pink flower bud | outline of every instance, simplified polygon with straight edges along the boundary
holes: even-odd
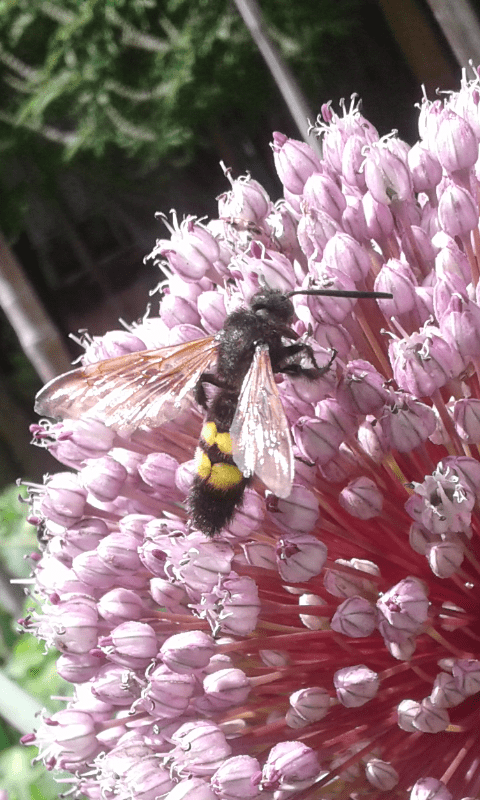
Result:
[[[146,614],[147,608],[141,597],[133,590],[121,587],[118,587],[108,592],[101,597],[98,603],[98,610],[101,617],[112,625],[117,625],[124,621],[133,620],[138,620]]]
[[[386,241],[393,231],[394,227],[394,220],[391,212],[387,204],[376,199],[370,191],[367,191],[362,199],[363,212],[367,231],[370,237],[380,242]]]
[[[339,224],[329,215],[323,211],[311,208],[304,211],[300,219],[297,230],[298,240],[303,251],[308,258],[319,259],[322,255],[327,242],[340,230]]]
[[[472,359],[476,359],[480,354],[480,309],[477,304],[463,298],[455,293],[451,298],[450,303],[440,321],[440,329],[445,339],[459,354],[467,366]]]
[[[159,256],[166,258],[173,271],[181,276],[184,280],[194,282],[204,277],[209,271],[214,270],[214,262],[221,256],[217,240],[206,227],[196,222],[191,217],[184,220],[174,231],[170,240],[158,240],[150,256],[154,258]]]
[[[276,170],[281,181],[288,190],[294,194],[300,195],[309,176],[316,172],[321,173],[322,169],[319,160],[310,146],[303,142],[288,138],[283,133],[274,132],[272,146]]]
[[[444,340],[439,329],[427,324],[421,330],[401,340],[393,338],[389,345],[389,355],[392,365],[395,379],[402,390],[410,393],[417,397],[426,397],[442,386],[454,375],[458,375],[462,368],[462,363],[458,356]]]
[[[410,635],[417,633],[428,617],[429,604],[425,584],[415,577],[408,577],[389,589],[377,602],[377,607],[386,620],[398,630]]]
[[[391,445],[388,432],[384,429],[383,422],[383,417],[379,421],[372,415],[367,415],[365,419],[360,425],[357,432],[357,437],[359,445],[369,458],[376,463],[381,463],[388,451]]]
[[[400,452],[409,452],[424,442],[435,431],[436,425],[435,415],[431,407],[417,401],[408,394],[396,393],[392,398],[393,403],[390,407],[386,405],[381,418],[382,428],[391,445]]]
[[[439,461],[438,469],[440,473],[446,475],[451,471],[453,475],[458,477],[462,486],[471,490],[478,497],[480,493],[480,463],[474,458],[463,456],[457,457],[449,456]]]
[[[468,294],[466,285],[462,277],[455,273],[447,273],[438,277],[433,288],[433,299],[435,315],[440,322],[449,309],[453,294],[460,296],[466,301],[468,301]]]
[[[390,763],[377,758],[370,758],[365,767],[365,774],[369,783],[382,792],[390,791],[399,783],[399,774]]]
[[[310,490],[298,484],[294,484],[291,492],[288,498],[284,499],[277,498],[271,495],[267,499],[267,511],[272,515],[275,522],[280,527],[289,531],[293,530],[303,534],[305,534],[312,530],[318,521],[319,513],[318,500]]]
[[[334,675],[333,681],[339,701],[347,708],[360,707],[376,696],[380,683],[378,675],[366,666],[362,665],[358,665],[338,670]]]
[[[202,599],[202,615],[207,618],[215,632],[220,631],[224,634],[231,634],[237,636],[245,636],[252,633],[255,629],[260,611],[261,604],[258,595],[258,588],[254,580],[246,576],[241,577],[232,571],[229,577],[218,581],[217,585],[209,594],[205,594]]]
[[[270,212],[272,204],[265,189],[255,180],[249,176],[242,176],[235,180],[231,179],[230,172],[226,171],[226,175],[231,184],[231,190],[218,198],[219,218],[232,218],[261,225]]]
[[[316,462],[320,464],[327,464],[330,460],[336,456],[339,447],[345,435],[334,422],[308,417],[301,417],[293,427],[292,432],[296,443],[300,451],[305,458]]]
[[[247,800],[250,798],[257,798],[259,794],[258,784],[261,773],[260,765],[257,759],[247,755],[239,755],[226,759],[216,772],[213,775],[211,779],[211,785],[215,793],[214,798],[220,797],[226,800]]]
[[[292,532],[288,535],[284,535],[278,542],[277,549],[277,567],[282,580],[293,583],[306,581],[320,573],[327,558],[327,548],[319,539],[307,533],[296,533]]]
[[[324,323],[317,326],[314,332],[314,339],[321,347],[327,350],[335,350],[340,358],[344,360],[348,357],[352,344],[350,336],[346,330],[340,325],[332,324],[328,324]]]
[[[446,672],[440,672],[436,676],[430,696],[431,701],[437,708],[449,708],[457,706],[465,700],[466,695],[459,687],[453,675]]]
[[[405,262],[400,261],[396,259],[390,259],[382,267],[375,280],[374,285],[374,291],[389,292],[393,294],[393,299],[380,299],[378,302],[380,308],[386,317],[403,314],[412,310],[415,305],[415,283],[412,271]]]
[[[96,604],[92,597],[85,595],[72,595],[69,599],[63,600],[49,609],[49,617],[44,618],[45,625],[52,625],[50,636],[48,636],[46,626],[44,632],[44,638],[50,639],[52,645],[56,647],[59,651],[74,654],[81,654],[89,652],[96,646],[98,635],[98,616]]]
[[[130,796],[134,796],[139,800],[150,800],[153,798],[165,797],[170,790],[176,785],[173,776],[168,768],[159,766],[157,757],[153,755],[142,760],[128,768],[125,773],[124,778],[125,789],[129,792]]]
[[[471,271],[467,256],[458,246],[456,242],[451,238],[442,233],[436,235],[447,237],[442,240],[441,247],[435,259],[435,269],[438,279],[452,274],[457,275],[461,280],[464,287],[471,281]]]
[[[357,359],[349,362],[337,390],[337,400],[346,406],[352,414],[369,414],[380,408],[387,400],[388,394],[384,386],[384,377],[367,361]]]
[[[203,682],[203,689],[212,706],[215,711],[223,710],[235,706],[241,706],[246,702],[251,690],[251,684],[245,673],[240,669],[229,667],[230,668],[220,669],[206,676]]]
[[[86,652],[87,653],[77,654],[67,653],[63,654],[57,659],[55,667],[59,675],[65,680],[74,684],[87,682],[95,677],[102,663],[101,656]]]
[[[352,187],[359,189],[363,194],[365,191],[365,178],[363,170],[365,140],[362,136],[354,135],[348,138],[343,149],[341,165],[341,172],[347,184]]]
[[[381,513],[383,506],[383,496],[373,480],[363,476],[350,482],[339,494],[339,503],[350,515],[364,520],[377,516]]]
[[[434,778],[422,778],[415,783],[411,791],[409,800],[453,800],[453,797],[446,787],[444,783]]]
[[[134,669],[145,668],[156,655],[158,650],[157,638],[154,630],[150,625],[137,621],[126,621],[115,627],[111,632],[110,636],[100,642],[101,646],[107,649],[109,658],[116,663],[123,664]]]
[[[81,484],[78,476],[72,473],[65,472],[56,474],[48,480],[45,486],[45,492],[40,501],[39,507],[42,514],[53,522],[67,527],[80,521],[83,515],[87,493]]]
[[[450,723],[449,715],[446,709],[435,706],[428,697],[421,701],[419,710],[413,722],[415,729],[419,730],[426,733],[438,733],[445,730]]]
[[[440,578],[449,578],[457,572],[463,562],[464,556],[464,547],[460,542],[452,541],[446,541],[436,544],[432,544],[428,550],[428,561],[433,573]]]
[[[198,301],[198,311],[200,315],[202,325],[208,334],[216,334],[223,326],[226,315],[225,303],[223,294],[217,291],[207,291],[200,294]]]
[[[376,591],[375,583],[364,576],[369,575],[379,576],[379,569],[373,562],[357,559],[346,560],[344,559],[337,559],[335,563],[342,565],[348,568],[348,572],[332,569],[326,569],[324,576],[324,585],[327,591],[334,596],[340,598],[351,597],[361,594],[374,594]],[[351,573],[352,569],[357,570],[357,575]]]
[[[303,199],[307,207],[319,211],[323,211],[339,223],[346,206],[346,201],[344,196],[334,181],[330,177],[318,173],[314,173],[306,180],[303,190]]]
[[[330,709],[331,701],[329,693],[323,687],[308,687],[297,691],[290,695],[289,699],[290,709],[303,720],[304,726],[319,721],[325,717]],[[288,711],[287,714],[287,724],[289,724],[288,719]]]
[[[139,467],[138,472],[147,485],[154,489],[160,498],[168,499],[172,501],[178,500],[182,497],[181,492],[176,488],[175,481],[177,471],[180,463],[172,456],[166,453],[150,453]]]
[[[170,754],[174,757],[177,768],[184,772],[190,772],[193,776],[210,775],[222,765],[225,759],[230,756],[232,749],[220,728],[214,723],[208,720],[202,720],[186,723],[176,730],[171,738],[175,750]]]
[[[420,702],[407,699],[402,701],[401,701],[397,708],[398,725],[403,731],[412,732],[416,731],[414,723],[415,719],[420,711]]]
[[[438,207],[438,219],[442,230],[453,237],[457,236],[462,237],[468,234],[477,226],[479,217],[477,208],[474,200],[469,191],[453,183],[448,183],[441,194]]]
[[[461,170],[470,169],[475,164],[478,154],[478,143],[476,135],[467,121],[449,108],[444,108],[435,141],[438,160],[447,173],[451,173]]]
[[[196,776],[195,778],[184,779],[177,783],[173,789],[166,795],[166,800],[218,800],[218,796],[213,791],[205,780]]]
[[[95,498],[101,502],[106,502],[114,500],[121,492],[127,478],[127,471],[124,466],[109,455],[94,459],[89,459],[86,464],[79,473],[79,477],[84,486]]]
[[[92,715],[79,710],[63,709],[53,714],[48,718],[44,718],[36,733],[36,740],[39,744],[44,739],[48,741],[53,739],[50,752],[54,753],[52,766],[58,769],[69,769],[75,772],[75,765],[79,766],[96,756],[100,749],[100,744],[95,734],[95,723]]]
[[[362,280],[368,275],[371,265],[369,255],[361,244],[355,239],[347,233],[338,232],[327,242],[323,254],[323,261],[325,265],[344,273],[354,282]]]
[[[161,311],[162,319],[170,329],[180,324],[185,323],[198,326],[200,322],[198,311],[195,303],[183,297],[176,296],[172,294],[166,294],[163,298],[161,304]]]
[[[161,607],[165,607],[170,613],[185,613],[188,603],[188,596],[183,586],[174,584],[166,580],[159,577],[155,577],[150,580],[150,593],[155,603]]]
[[[404,201],[410,198],[413,192],[412,180],[409,172],[402,160],[391,152],[385,145],[385,140],[372,144],[365,160],[364,171],[366,184],[375,199],[379,202],[388,205],[394,200]]]
[[[215,651],[215,644],[211,636],[201,631],[186,631],[174,635],[168,638],[160,648],[159,654],[163,661],[171,670],[181,673],[200,670],[206,667],[211,657]]]
[[[407,156],[408,164],[413,180],[413,188],[415,193],[428,192],[434,189],[440,182],[442,175],[442,168],[436,156],[426,147],[425,143],[419,141],[413,145]]]
[[[480,690],[480,661],[472,659],[456,659],[453,665],[452,672],[456,684],[459,690],[466,696],[477,694]]]
[[[157,667],[148,674],[148,685],[142,693],[142,706],[151,714],[162,719],[176,718],[182,715],[187,709],[190,701],[197,689],[197,682],[194,674],[174,672],[164,665]]]
[[[317,753],[301,741],[284,741],[275,745],[270,751],[263,769],[261,786],[263,790],[269,790],[282,789],[283,786],[298,789],[305,788],[313,783],[320,770]]]
[[[453,418],[456,430],[461,439],[470,444],[474,444],[480,441],[480,399],[469,398],[455,401],[453,407]]]
[[[342,227],[345,233],[351,236],[358,241],[362,243],[367,243],[370,237],[366,216],[361,197],[357,197],[350,195],[346,196],[347,206],[342,216]]]
[[[137,540],[131,534],[118,532],[115,532],[102,539],[97,548],[97,553],[102,560],[106,563],[110,569],[129,572],[137,572],[141,566],[137,551]]]
[[[375,611],[370,602],[364,598],[359,596],[352,596],[339,605],[331,621],[331,628],[335,631],[351,638],[364,638],[371,635],[376,626]]]

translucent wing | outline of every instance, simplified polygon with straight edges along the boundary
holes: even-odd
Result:
[[[268,346],[262,345],[257,347],[252,363],[242,385],[237,407],[230,431],[232,442],[232,451],[234,462],[246,477],[255,473],[277,497],[288,497],[291,491],[294,474],[294,462],[289,425],[283,408],[271,365]]]
[[[177,416],[191,400],[190,394],[201,374],[215,363],[218,344],[214,336],[204,338],[175,346],[137,352],[106,360],[74,370],[53,379],[37,394],[35,408],[37,413],[58,419],[69,418],[76,419],[86,415],[99,419],[116,431],[129,434],[138,427],[157,427]]]

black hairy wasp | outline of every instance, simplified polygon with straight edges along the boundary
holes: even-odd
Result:
[[[289,497],[294,476],[294,462],[290,431],[274,375],[278,373],[315,380],[328,370],[335,354],[326,367],[318,367],[312,350],[291,327],[294,317],[293,294],[309,294],[356,298],[392,298],[386,293],[312,289],[284,292],[265,288],[254,294],[249,306],[227,315],[222,331],[217,334],[178,345],[136,352],[79,368],[53,379],[37,395],[35,407],[37,413],[59,419],[80,417],[88,412],[118,432],[128,434],[140,427],[158,427],[177,416],[191,400],[192,395],[206,413],[196,454],[196,474],[188,502],[191,519],[195,527],[211,537],[229,522],[242,499],[245,488],[255,473],[276,496]],[[216,386],[213,398],[208,399],[205,384]]]

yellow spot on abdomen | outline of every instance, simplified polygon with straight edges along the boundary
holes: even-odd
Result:
[[[195,454],[195,464],[197,473],[201,478],[206,479],[209,477],[212,470],[212,465],[210,460],[200,447],[198,447]]]
[[[227,431],[222,433],[217,433],[215,440],[215,443],[220,451],[225,454],[231,454],[232,450],[232,443],[230,434]]]
[[[242,481],[243,476],[240,470],[234,464],[218,463],[212,465],[210,477],[208,483],[216,489],[221,490],[227,490],[232,487],[237,485]]]
[[[208,446],[212,446],[214,443],[217,436],[217,425],[211,421],[204,424],[201,430],[201,438],[205,441]]]

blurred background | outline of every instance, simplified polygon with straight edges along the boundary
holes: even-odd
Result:
[[[305,117],[313,122],[323,103],[360,95],[364,113],[382,135],[395,128],[410,145],[417,139],[416,128],[422,83],[431,99],[437,88],[457,90],[463,67],[480,64],[480,6],[469,0],[259,0],[123,0],[0,0],[0,469],[1,595],[0,628],[0,695],[18,684],[17,710],[25,705],[26,719],[17,714],[0,724],[0,773],[12,797],[54,797],[58,793],[26,768],[32,753],[16,745],[19,735],[31,729],[32,696],[51,707],[50,694],[62,692],[52,664],[38,648],[17,637],[11,620],[23,614],[24,589],[9,582],[12,576],[29,575],[24,556],[35,546],[32,528],[24,523],[15,479],[38,480],[58,466],[42,449],[30,446],[29,426],[34,420],[33,397],[44,381],[65,370],[83,350],[68,336],[85,330],[96,336],[142,317],[159,277],[158,268],[143,260],[159,238],[169,235],[154,212],[216,216],[216,197],[230,187],[218,162],[232,168],[234,178],[249,171],[276,200],[280,193],[269,142],[274,129],[298,139],[306,134]],[[158,299],[152,298],[152,313],[158,313]]]

